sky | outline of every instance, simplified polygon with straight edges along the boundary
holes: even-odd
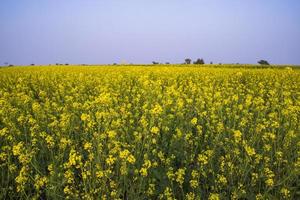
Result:
[[[150,63],[154,61],[161,62],[182,63],[186,57],[194,60],[202,57],[206,62],[223,63],[255,63],[262,58],[274,64],[300,64],[300,0],[294,0],[0,0],[0,65],[7,63],[18,65],[67,63],[72,64]]]

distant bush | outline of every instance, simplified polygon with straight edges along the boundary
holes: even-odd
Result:
[[[258,60],[258,64],[263,65],[270,65],[268,61],[264,60],[260,60],[259,62]]]
[[[185,64],[191,64],[191,60],[192,61],[190,58],[186,58],[185,60]]]
[[[205,64],[204,60],[201,58],[200,60],[199,58],[193,63],[196,64]]]
[[[155,65],[159,64],[159,62],[153,61],[152,64]]]

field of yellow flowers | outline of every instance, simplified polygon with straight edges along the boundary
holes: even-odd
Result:
[[[276,69],[193,67],[178,67],[170,65],[153,67],[140,66],[90,67],[71,66],[61,67],[16,67],[0,69],[0,199],[144,199],[211,199],[300,199],[300,70],[288,68]]]

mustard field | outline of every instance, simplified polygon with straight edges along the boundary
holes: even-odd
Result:
[[[207,199],[211,200],[224,199],[300,199],[300,70],[289,68],[246,68],[182,67],[169,65],[152,67],[142,66],[92,66],[13,67],[0,69],[0,199],[126,199],[130,200],[159,199]]]

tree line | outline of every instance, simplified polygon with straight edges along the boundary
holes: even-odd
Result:
[[[192,59],[188,58],[186,58],[182,64],[195,64],[200,65],[205,64],[205,62],[203,58],[199,59],[201,58],[199,58],[192,62]],[[259,60],[257,63],[261,65],[270,65],[268,61],[264,60]],[[160,64],[164,64],[162,63],[161,63],[154,61],[151,63],[155,65]],[[168,62],[164,63],[167,64],[171,64]],[[210,64],[213,64],[213,62],[210,62]],[[221,64],[220,62],[219,64]]]

